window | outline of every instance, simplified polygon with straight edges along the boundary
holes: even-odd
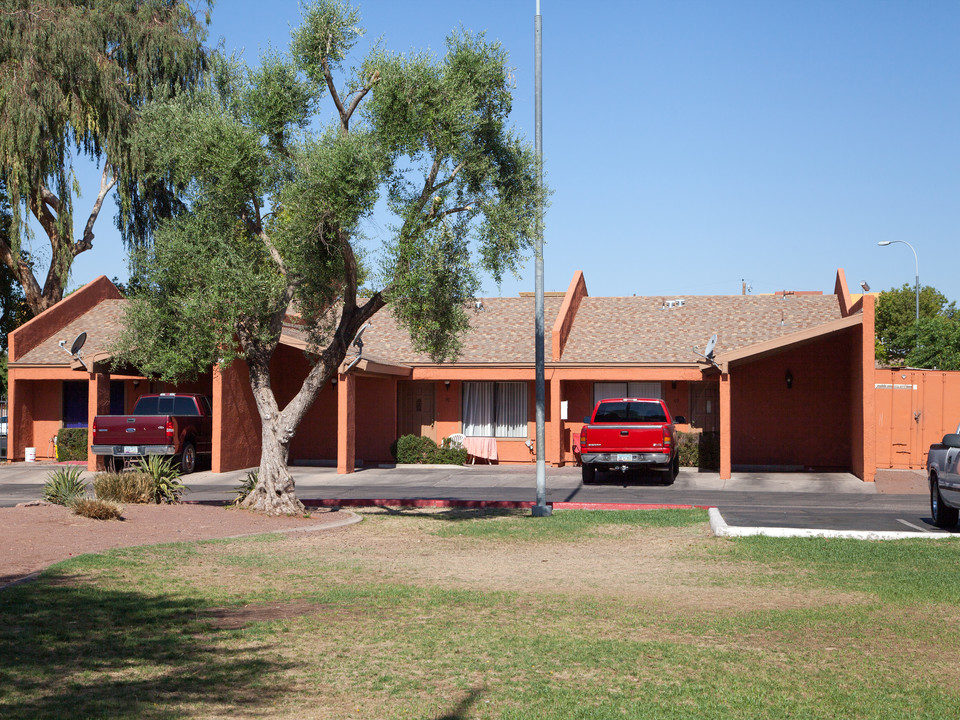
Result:
[[[522,382],[464,382],[463,387],[463,435],[468,436],[511,438],[525,438],[527,434],[527,385]]]
[[[601,405],[594,422],[599,423],[651,422],[662,423],[667,421],[662,407],[659,403],[649,402],[610,402]]]
[[[610,398],[650,398],[663,399],[662,392],[662,386],[660,382],[596,382],[594,386],[594,406],[599,400]]]

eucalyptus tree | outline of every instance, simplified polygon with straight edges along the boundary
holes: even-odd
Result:
[[[303,512],[287,467],[290,440],[321,388],[335,375],[359,329],[387,304],[419,348],[439,360],[455,357],[469,320],[465,307],[479,289],[478,270],[484,268],[499,281],[504,272],[515,272],[531,245],[542,197],[535,153],[507,124],[511,106],[510,69],[502,46],[463,31],[449,36],[443,58],[423,53],[400,55],[376,49],[349,71],[343,65],[361,35],[358,9],[330,0],[321,0],[305,7],[301,26],[294,31],[289,55],[270,54],[253,70],[226,59],[216,61],[202,89],[147,108],[139,142],[158,175],[186,188],[184,201],[189,211],[160,225],[154,244],[135,258],[139,275],[118,357],[172,381],[243,358],[263,427],[258,483],[244,503],[250,508],[272,514]],[[310,370],[294,398],[281,408],[271,385],[271,364],[285,322],[296,322],[309,338]],[[396,220],[386,239],[365,240],[361,228],[381,197]]]
[[[0,258],[21,286],[27,303],[35,314],[61,300],[75,256],[93,248],[94,228],[106,197],[116,185],[119,196],[118,221],[125,243],[148,240],[155,214],[173,210],[163,182],[146,183],[141,178],[128,141],[143,102],[191,84],[203,69],[205,26],[187,0],[0,0],[0,169],[11,203],[14,218],[9,238],[0,239]],[[74,161],[82,156],[103,166],[99,187],[93,187],[82,231],[75,237],[74,196],[81,197]],[[32,232],[31,219],[48,238],[50,249],[33,250],[25,240]],[[49,267],[42,285],[34,273],[34,268]],[[209,9],[211,0],[199,2]]]

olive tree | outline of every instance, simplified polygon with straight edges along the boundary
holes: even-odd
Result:
[[[119,192],[118,222],[125,241],[137,243],[148,240],[155,215],[169,213],[172,200],[163,183],[144,182],[128,141],[142,105],[151,98],[167,96],[194,81],[203,69],[205,28],[187,0],[1,0],[0,5],[0,175],[9,196],[13,217],[9,236],[0,238],[0,259],[20,285],[30,310],[37,314],[62,299],[74,258],[93,247],[95,225],[107,195],[116,187]],[[74,197],[81,193],[73,162],[78,156],[103,165],[99,186],[91,189],[82,231],[74,237]],[[49,241],[49,250],[34,251],[23,240],[31,234],[31,221],[37,224]],[[48,267],[42,285],[35,275],[35,268]]]
[[[258,484],[245,500],[246,507],[270,514],[303,512],[287,464],[290,440],[320,390],[336,372],[359,328],[387,304],[418,346],[438,360],[456,357],[469,319],[465,307],[477,290],[480,267],[497,279],[515,270],[531,246],[542,195],[535,152],[506,125],[511,107],[510,74],[505,49],[481,36],[462,31],[448,37],[445,55],[393,54],[377,48],[349,72],[342,66],[360,36],[358,10],[331,0],[321,0],[306,7],[288,55],[270,54],[253,70],[223,58],[216,60],[201,90],[147,107],[138,145],[157,175],[185,188],[186,212],[160,225],[153,246],[135,257],[139,289],[133,296],[120,358],[172,381],[242,357],[249,369],[250,384],[263,427]],[[294,398],[281,408],[271,385],[271,364],[285,322],[293,317],[310,339],[311,368]],[[381,197],[396,220],[385,242],[365,243],[361,226]]]

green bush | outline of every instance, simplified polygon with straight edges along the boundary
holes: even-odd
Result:
[[[444,439],[444,446],[440,447],[430,438],[413,435],[406,435],[399,438],[391,447],[391,451],[397,463],[402,464],[454,464],[461,465],[466,462],[467,454],[464,449],[452,445],[448,438]]]
[[[93,482],[93,487],[96,498],[108,501],[142,504],[155,502],[155,490],[153,478],[149,474],[136,471],[128,472],[103,472],[96,475]]]
[[[57,459],[61,461],[81,461],[87,459],[87,444],[88,432],[86,428],[61,428],[58,433],[56,438],[57,450]]]
[[[185,485],[180,481],[180,475],[178,467],[173,460],[160,455],[151,455],[139,458],[136,469],[151,478],[153,485],[153,497],[156,503],[175,503],[179,502],[183,493],[186,489]]]
[[[51,503],[68,506],[85,493],[87,483],[81,479],[83,468],[76,466],[64,466],[50,473],[42,491],[43,499]]]
[[[99,520],[119,519],[122,514],[122,506],[114,502],[102,499],[84,498],[79,498],[72,505],[73,512],[78,515]]]
[[[677,439],[680,465],[686,467],[694,467],[714,470],[719,468],[719,433],[712,432],[692,433],[677,432]]]

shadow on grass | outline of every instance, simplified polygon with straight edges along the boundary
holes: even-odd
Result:
[[[424,508],[416,507],[377,506],[369,508],[367,512],[373,512],[380,511],[385,515],[397,517],[411,517],[448,522],[472,521],[508,517],[522,517],[531,515],[529,510],[496,508],[472,508],[454,507],[442,509],[431,509],[425,512]]]
[[[470,709],[477,701],[481,694],[481,689],[472,689],[457,705],[453,710],[437,717],[435,720],[466,720],[469,714]]]
[[[54,574],[0,591],[0,716],[6,719],[69,717],[131,718],[163,718],[198,714],[253,715],[288,690],[281,680],[287,664],[269,659],[270,647],[258,646],[255,651],[231,649],[220,640],[235,633],[216,629],[203,617],[207,609],[199,600],[104,589],[81,577]]]

